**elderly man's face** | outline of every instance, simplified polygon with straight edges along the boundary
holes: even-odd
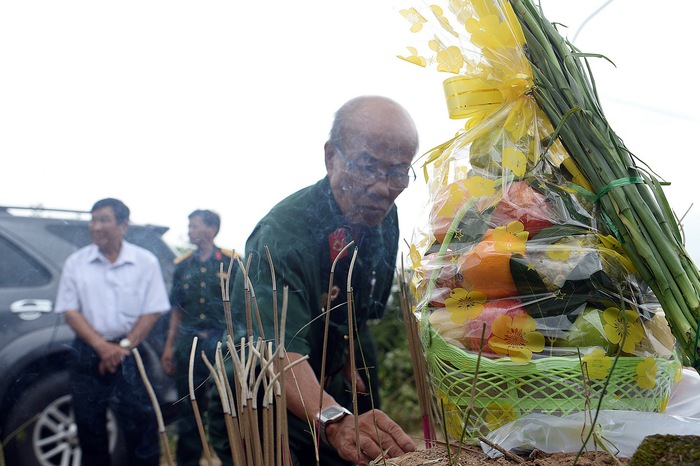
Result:
[[[416,151],[417,139],[412,121],[403,113],[390,108],[377,110],[366,116],[349,131],[344,134],[342,142],[335,143],[329,141],[326,145],[326,163],[332,191],[338,205],[351,224],[369,226],[376,226],[382,221],[389,211],[398,195],[404,190],[408,183],[411,162]]]

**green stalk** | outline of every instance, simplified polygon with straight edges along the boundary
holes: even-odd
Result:
[[[637,269],[640,277],[651,287],[666,313],[669,323],[687,358],[696,366],[700,366],[695,340],[700,316],[700,273],[685,251],[675,219],[658,182],[652,174],[643,173],[636,165],[632,155],[612,129],[603,114],[587,61],[585,68],[580,61],[582,54],[560,35],[555,26],[544,19],[531,0],[510,0],[524,32],[535,81],[534,96],[554,127],[561,127],[559,136],[574,161],[597,193],[619,180],[640,177],[645,184],[630,184],[614,187],[601,195],[599,202],[602,211],[611,223],[610,229],[620,240],[623,247]],[[573,114],[570,109],[582,109]]]

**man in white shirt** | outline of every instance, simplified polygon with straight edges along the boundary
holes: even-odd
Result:
[[[159,317],[170,308],[166,288],[157,258],[149,251],[124,241],[129,219],[129,208],[118,199],[106,198],[94,204],[89,228],[92,244],[75,252],[66,260],[56,300],[55,312],[64,314],[65,321],[77,333],[73,345],[75,359],[71,376],[71,394],[84,465],[107,466],[111,465],[106,424],[106,411],[108,406],[112,409],[125,436],[130,465],[158,466],[160,455],[159,439],[155,414],[131,351],[144,340]]]

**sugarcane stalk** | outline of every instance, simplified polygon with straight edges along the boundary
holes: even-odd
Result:
[[[686,356],[694,364],[700,365],[696,340],[700,312],[700,300],[697,293],[700,288],[700,273],[688,256],[682,244],[679,232],[659,184],[652,175],[642,175],[629,152],[614,133],[603,115],[594,87],[583,68],[576,49],[561,36],[554,25],[544,20],[530,0],[511,0],[515,14],[523,29],[535,82],[533,93],[541,108],[555,126],[561,126],[560,137],[572,158],[597,193],[619,180],[640,177],[644,185],[629,184],[613,187],[599,197],[601,208],[616,228],[623,247],[635,265],[641,278],[651,287],[666,313],[667,319]],[[581,108],[581,112],[569,113],[572,108]],[[565,114],[567,120],[560,125]]]
[[[545,30],[550,31],[549,38],[552,44],[559,45],[560,52],[562,55],[565,63],[577,63],[573,59],[573,55],[566,50],[566,47],[562,46],[563,40],[554,29],[553,26],[545,24],[544,26]],[[601,129],[594,124],[597,122],[601,122],[600,126],[609,131],[609,127],[603,117],[599,119],[592,119],[591,122],[594,125],[592,129],[594,131]],[[613,144],[613,149],[617,149],[607,155],[618,155],[627,154],[626,150],[623,151],[618,144]],[[595,134],[594,137],[589,139],[595,144],[598,141],[604,141],[605,139],[602,134]],[[622,161],[629,167],[633,165],[631,159]],[[649,209],[653,209],[654,203],[646,204]],[[657,215],[658,209],[657,209],[654,216],[657,220],[660,217]],[[601,149],[609,149],[609,146],[604,145]],[[586,99],[587,104],[593,101],[590,99]],[[618,172],[616,176],[621,177],[623,174]],[[576,67],[578,70],[580,73],[580,68]],[[605,158],[604,160],[609,160],[609,158]]]
[[[603,139],[602,135],[598,134],[594,134],[593,138],[590,138],[594,141],[601,140]],[[613,176],[619,178],[623,176],[623,174],[619,172],[619,169],[618,172]],[[631,206],[633,207],[631,211],[632,212],[634,212],[634,209],[638,209],[640,205],[635,205],[637,206]],[[624,212],[625,210],[631,207],[628,205],[623,209]],[[657,226],[659,224],[655,222],[654,221],[653,226]],[[616,169],[614,165],[609,168],[614,169]],[[631,197],[632,201],[634,202],[635,198]],[[590,171],[584,169],[585,172],[589,172],[590,174]],[[667,244],[667,242],[663,242],[660,244]],[[624,201],[625,197],[621,199]],[[546,112],[550,114],[552,113],[550,112]],[[594,130],[595,132],[595,128],[591,128]],[[654,262],[653,260],[652,263]]]

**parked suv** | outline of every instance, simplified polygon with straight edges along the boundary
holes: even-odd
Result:
[[[63,263],[71,253],[91,242],[88,230],[89,212],[0,206],[0,439],[3,443],[7,466],[46,466],[79,464],[80,454],[70,401],[69,388],[68,357],[74,334],[59,315],[52,312]],[[174,380],[162,371],[160,357],[168,327],[166,314],[158,322],[147,339],[139,348],[151,382],[167,415],[172,412],[171,407],[177,396]],[[170,287],[173,270],[174,253],[161,238],[168,227],[145,225],[130,225],[124,239],[152,251],[159,259],[166,283]],[[115,416],[109,415],[110,444],[117,465],[119,456],[124,454]]]

